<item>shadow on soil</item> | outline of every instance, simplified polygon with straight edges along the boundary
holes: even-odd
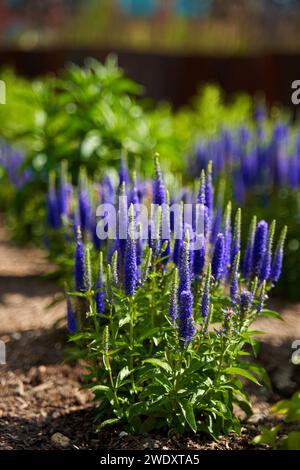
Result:
[[[35,275],[20,276],[8,275],[0,276],[0,301],[3,305],[3,296],[16,293],[17,294],[24,297],[39,297],[52,296],[57,294],[58,288],[55,283],[44,282],[43,283],[44,279]]]
[[[60,364],[64,359],[64,352],[67,342],[67,332],[65,328],[59,328],[55,329],[37,329],[11,333],[1,332],[1,337],[5,337],[6,334],[10,339],[6,343],[6,347],[7,367],[11,370],[20,370],[24,372],[28,371],[32,366]]]

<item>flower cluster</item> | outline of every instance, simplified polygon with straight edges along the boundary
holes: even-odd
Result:
[[[249,232],[249,237],[245,250],[241,251],[241,210],[238,208],[233,222],[230,203],[221,212],[213,207],[213,193],[210,163],[207,172],[202,172],[199,183],[199,189],[194,196],[190,194],[191,199],[192,225],[196,225],[195,219],[202,213],[204,222],[200,227],[200,232],[193,231],[191,226],[185,223],[181,212],[177,218],[172,220],[170,212],[170,203],[166,203],[168,195],[157,158],[154,181],[137,183],[136,178],[131,182],[124,162],[122,162],[117,186],[106,176],[100,184],[91,187],[83,176],[74,199],[75,189],[70,186],[63,171],[58,190],[51,181],[49,188],[48,201],[48,219],[53,228],[61,226],[65,216],[72,224],[76,237],[75,262],[75,291],[82,292],[86,290],[85,269],[84,238],[88,246],[92,241],[96,252],[102,251],[105,255],[104,262],[110,264],[115,283],[128,296],[133,297],[138,289],[143,287],[147,278],[141,265],[150,248],[152,253],[147,268],[148,273],[159,270],[165,273],[178,268],[179,278],[176,293],[173,287],[170,302],[171,322],[178,327],[179,338],[187,345],[195,334],[193,310],[198,308],[194,298],[195,291],[201,297],[199,302],[204,320],[208,316],[211,290],[224,289],[226,285],[230,285],[230,297],[233,308],[237,310],[245,309],[245,291],[249,291],[252,304],[264,281],[271,286],[277,281],[281,272],[286,227],[282,232],[275,250],[273,248],[275,221],[269,227],[266,221],[253,219]],[[99,202],[116,201],[118,193],[127,195],[128,206],[122,209],[126,216],[127,238],[121,238],[102,240],[97,239],[95,209],[96,194]],[[148,239],[144,240],[135,237],[136,229],[139,224],[138,205],[143,202],[148,205],[156,202],[155,226],[149,224]],[[104,311],[104,295],[96,295],[99,313]],[[95,282],[98,289],[103,289],[103,267]],[[162,220],[168,218],[167,233],[162,234]],[[201,242],[193,249],[196,237]],[[184,198],[179,201],[184,207]]]
[[[31,170],[23,168],[24,162],[24,153],[20,150],[12,147],[6,143],[0,143],[0,167],[3,167],[5,171],[10,182],[17,191],[23,188],[31,179]]]
[[[286,123],[276,122],[270,130],[264,118],[257,119],[251,127],[244,126],[234,130],[224,129],[220,132],[220,135],[209,140],[204,140],[197,143],[194,154],[190,160],[190,168],[191,174],[198,174],[207,165],[208,161],[213,160],[216,175],[225,172],[232,175],[233,195],[235,200],[239,201],[239,204],[244,204],[248,193],[254,190],[259,190],[266,199],[268,191],[288,186],[291,190],[299,189],[300,183],[300,133],[294,133],[291,126]]]
[[[243,370],[248,364],[239,365],[239,352],[247,341],[249,325],[259,316],[264,314],[264,304],[269,290],[278,279],[281,272],[286,231],[284,226],[274,249],[275,224],[253,218],[246,247],[241,244],[241,209],[232,215],[231,204],[225,205],[221,212],[213,206],[212,164],[201,175],[198,188],[188,196],[192,202],[186,209],[184,191],[180,197],[178,215],[171,212],[171,200],[176,198],[176,194],[169,193],[156,157],[154,180],[145,182],[130,179],[124,161],[121,166],[118,182],[114,183],[106,177],[96,187],[82,177],[78,190],[68,191],[69,199],[56,227],[67,226],[66,217],[75,236],[74,249],[74,284],[68,293],[67,323],[71,336],[82,356],[91,364],[90,386],[103,403],[100,413],[105,423],[126,420],[134,431],[143,432],[145,420],[147,429],[166,426],[183,432],[187,428],[207,430],[210,434],[235,430],[237,422],[231,407],[234,394],[228,399],[228,387],[235,387],[235,374],[251,377],[251,372]],[[118,219],[126,222],[126,238],[121,237],[121,229],[119,225],[116,238],[95,241],[95,193],[100,200],[114,202]],[[220,407],[229,400],[224,422],[230,421],[216,432],[218,421],[210,411],[211,402],[201,402],[202,393],[220,401]],[[58,198],[62,191],[62,182],[56,188],[51,181],[49,196],[57,203],[48,206],[48,220],[54,220],[52,210],[59,207]],[[151,207],[151,217],[145,238],[139,237],[143,211],[141,203]],[[208,427],[203,423],[209,415],[215,425]],[[109,226],[110,220],[102,216],[102,224]],[[118,205],[117,200],[120,195],[128,197]],[[182,426],[182,418],[187,422]]]

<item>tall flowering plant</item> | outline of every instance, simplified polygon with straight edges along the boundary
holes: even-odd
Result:
[[[254,217],[249,232],[249,240],[244,250],[241,246],[241,210],[232,217],[230,203],[221,212],[215,208],[210,164],[207,172],[201,174],[199,191],[190,195],[193,203],[186,205],[181,197],[175,211],[157,159],[154,180],[145,192],[140,191],[142,183],[124,176],[123,167],[119,186],[111,189],[112,200],[124,195],[113,214],[119,223],[113,239],[103,237],[104,233],[112,235],[115,225],[106,203],[95,232],[102,239],[99,248],[92,244],[92,238],[84,238],[79,224],[77,228],[74,255],[74,282],[67,294],[68,299],[67,318],[71,342],[75,345],[69,353],[87,360],[86,384],[95,394],[100,427],[117,423],[128,427],[131,432],[143,433],[155,429],[176,433],[204,431],[214,437],[241,429],[239,421],[234,412],[234,404],[251,414],[251,406],[243,385],[242,377],[259,384],[265,375],[258,365],[243,358],[250,354],[245,348],[246,343],[253,345],[255,332],[251,330],[251,325],[259,315],[277,315],[264,307],[267,294],[280,275],[286,228],[283,228],[274,251],[275,222],[258,221]],[[143,218],[142,214],[145,208],[150,208],[150,219]],[[124,225],[126,237],[122,236]],[[215,235],[216,221],[218,229]]]

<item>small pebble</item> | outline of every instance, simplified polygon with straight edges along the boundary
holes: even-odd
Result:
[[[12,339],[17,341],[21,339],[21,334],[18,332],[13,332],[11,335]]]
[[[16,390],[16,394],[20,396],[24,396],[24,386],[22,381],[20,379],[17,384]]]
[[[62,434],[58,432],[51,436],[51,441],[54,445],[58,447],[65,448],[69,447],[70,443],[70,439]]]

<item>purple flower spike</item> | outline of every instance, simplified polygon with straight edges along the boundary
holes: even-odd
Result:
[[[136,243],[134,239],[135,223],[134,208],[132,203],[129,210],[129,227],[124,260],[124,284],[125,294],[128,296],[134,296],[138,278],[137,271]]]
[[[259,274],[259,279],[262,283],[263,280],[268,280],[270,276],[271,270],[272,249],[275,229],[275,221],[273,221],[271,225],[269,230],[267,248],[265,252],[264,258],[263,258]]]
[[[224,263],[225,247],[225,243],[224,236],[221,232],[220,234],[218,234],[214,250],[212,261],[212,275],[216,281],[218,281],[222,278],[223,272]]]
[[[256,228],[257,220],[256,216],[254,216],[251,222],[246,250],[245,252],[243,264],[243,276],[246,281],[250,280],[252,275],[253,257],[253,250],[254,240]]]
[[[121,187],[125,182],[126,187],[128,186],[129,182],[128,168],[127,167],[126,161],[123,157],[120,162],[119,171],[119,187]]]
[[[241,294],[240,297],[239,303],[242,315],[248,312],[251,308],[253,303],[253,296],[251,293],[244,290]]]
[[[75,288],[77,292],[84,290],[85,284],[85,253],[84,246],[82,240],[80,228],[78,225],[77,230],[77,238],[75,252],[75,265],[74,272],[75,284]]]
[[[176,218],[176,223],[174,223],[174,237],[175,239],[173,253],[173,260],[176,265],[179,266],[180,262],[183,245],[183,205],[181,204],[178,216]]]
[[[124,256],[127,244],[128,232],[128,207],[125,182],[123,182],[121,188],[120,187],[119,208],[118,215],[119,229],[118,233],[119,237],[119,245],[121,258],[125,257]]]
[[[195,275],[201,276],[202,275],[205,263],[205,238],[201,233],[198,237],[198,240],[200,244],[200,248],[194,251],[193,266],[193,270]]]
[[[222,220],[222,207],[220,206],[219,205],[216,209],[213,220],[211,235],[211,242],[214,243],[215,243],[218,233],[220,233]]]
[[[266,221],[262,220],[257,224],[255,234],[253,248],[253,253],[252,268],[254,275],[258,275],[260,271],[261,266],[266,250],[267,243],[268,225]]]
[[[287,231],[287,227],[285,226],[282,231],[275,251],[274,258],[272,264],[271,270],[271,274],[270,276],[273,282],[277,282],[281,274],[283,258],[284,244],[286,236]]]
[[[92,208],[88,190],[86,189],[80,189],[78,193],[78,203],[80,219],[81,230],[83,234],[90,226],[90,222],[92,218]]]
[[[210,310],[210,298],[211,278],[211,265],[208,266],[208,267],[206,276],[204,289],[201,302],[201,313],[204,320],[208,317]]]
[[[98,314],[102,314],[104,312],[105,306],[105,295],[103,287],[103,254],[104,253],[100,252],[99,261],[99,267],[98,274],[95,286],[95,289],[99,291],[95,293],[95,300],[97,312]]]
[[[162,209],[162,240],[162,244],[165,248],[161,252],[161,257],[163,258],[162,262],[163,264],[167,264],[170,258],[171,250],[171,241],[170,220],[170,211],[169,204],[163,204]]]
[[[155,179],[153,183],[153,203],[156,204],[161,205],[166,202],[166,192],[162,174],[158,158],[156,154],[155,161],[155,171],[156,175]]]
[[[231,263],[230,261],[231,266],[233,266],[235,258],[236,258],[237,254],[240,250],[241,238],[241,211],[240,207],[237,211],[235,219],[234,229],[233,233],[231,251]]]
[[[224,268],[224,276],[226,276],[227,275],[230,263],[231,250],[232,238],[231,214],[231,203],[229,202],[226,208],[225,214],[224,217],[224,228],[225,246],[224,265],[223,270]]]
[[[186,347],[190,342],[195,332],[195,328],[193,320],[193,296],[190,290],[185,290],[181,292],[179,300],[179,325],[178,323],[179,337]]]
[[[182,291],[189,291],[190,289],[191,280],[190,265],[190,239],[189,232],[190,231],[186,230],[184,243],[183,246],[180,262],[179,273],[180,277],[179,288],[179,296]]]
[[[70,334],[72,335],[76,332],[77,328],[77,326],[73,308],[71,301],[68,297],[67,299],[67,327]]]
[[[51,175],[50,177],[48,193],[47,202],[47,214],[48,224],[50,228],[56,229],[60,227],[61,223],[59,212],[59,208],[57,196],[55,188],[54,178],[55,177]]]

